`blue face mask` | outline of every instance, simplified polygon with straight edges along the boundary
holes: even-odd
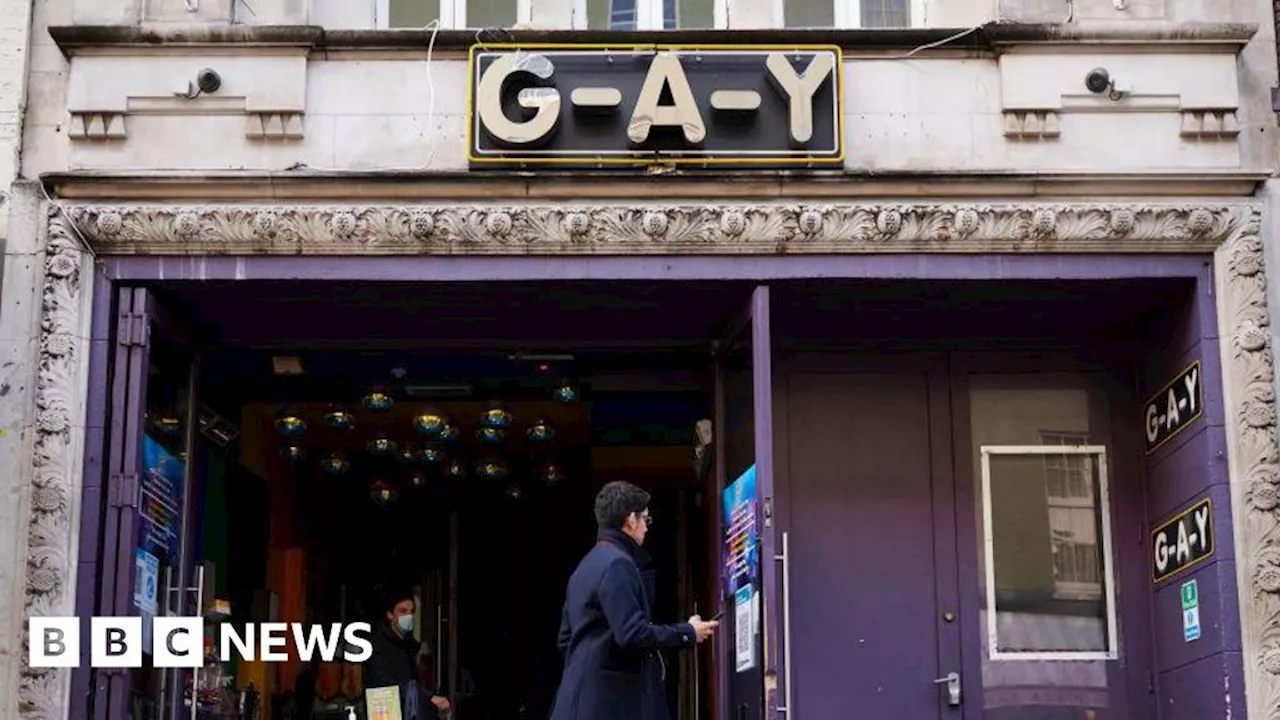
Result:
[[[413,631],[414,625],[414,619],[412,615],[401,615],[397,617],[397,626],[402,634],[407,635]]]

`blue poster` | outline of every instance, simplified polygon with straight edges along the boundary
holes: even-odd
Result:
[[[158,558],[166,560],[170,567],[177,567],[179,559],[185,467],[184,462],[163,447],[149,436],[143,435],[143,464],[144,470],[139,507],[139,526],[138,549]]]
[[[759,600],[759,577],[760,563],[756,469],[753,464],[723,492],[723,510],[725,533],[725,561],[724,576],[727,594],[733,601],[735,670],[740,673],[755,667],[757,654],[756,641]]]
[[[723,515],[725,523],[725,578],[729,595],[733,596],[743,587],[757,584],[759,568],[759,537],[757,523],[757,504],[756,469],[753,464],[723,491]]]

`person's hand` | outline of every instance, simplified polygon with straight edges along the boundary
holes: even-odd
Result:
[[[439,712],[445,713],[449,712],[451,706],[449,701],[447,698],[436,695],[430,698],[430,702],[434,705]]]
[[[689,618],[688,622],[693,628],[695,633],[696,641],[701,643],[712,635],[719,624],[717,620],[705,621],[698,615],[696,614]]]

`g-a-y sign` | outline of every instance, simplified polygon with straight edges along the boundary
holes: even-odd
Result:
[[[1196,361],[1154,395],[1146,404],[1144,410],[1146,453],[1152,453],[1188,426],[1202,415],[1203,398],[1200,361]]]
[[[1158,583],[1210,557],[1214,553],[1215,545],[1211,499],[1205,498],[1158,526],[1153,532],[1153,580]]]
[[[756,46],[697,48],[680,46],[486,45],[471,48],[468,132],[469,158],[473,163],[585,167],[654,164],[807,166],[839,164],[844,160],[841,103],[841,50],[833,46],[770,47]]]

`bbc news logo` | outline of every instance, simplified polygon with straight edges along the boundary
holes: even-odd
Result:
[[[298,659],[306,663],[316,657],[325,662],[333,662],[340,654],[345,662],[358,663],[366,661],[372,654],[369,623],[306,625],[299,623],[261,623],[246,625],[239,631],[229,624],[222,625],[217,650],[218,661],[230,662],[234,654],[242,661],[284,662],[291,659],[290,640]],[[92,617],[90,624],[90,659],[92,668],[142,668],[145,637],[142,617]],[[151,621],[150,646],[151,666],[159,668],[198,668],[204,666],[204,620],[200,617],[153,617]],[[76,668],[81,664],[81,620],[75,617],[32,617],[29,622],[29,666],[33,668]]]

